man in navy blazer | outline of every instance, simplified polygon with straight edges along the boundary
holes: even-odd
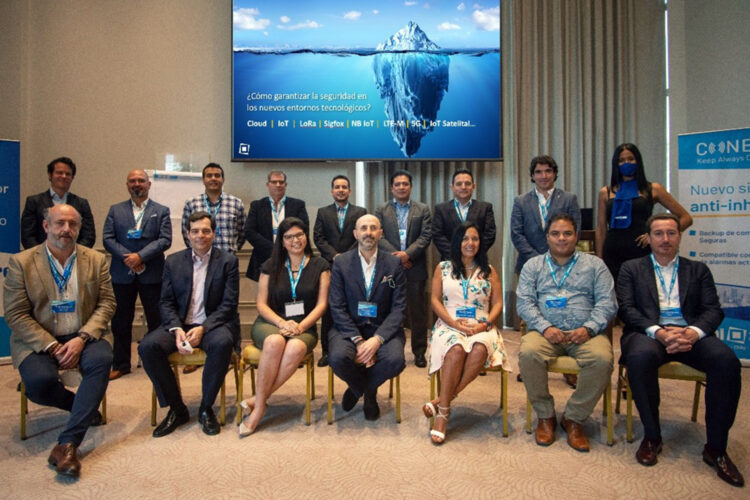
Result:
[[[566,213],[574,219],[577,227],[581,228],[581,214],[576,195],[555,187],[555,183],[558,177],[558,166],[554,158],[548,155],[533,157],[530,167],[531,182],[535,184],[535,188],[525,194],[517,196],[514,200],[511,216],[511,240],[518,253],[514,272],[519,275],[526,261],[535,256],[543,254],[549,250],[546,234],[546,224],[550,217],[556,213]]]
[[[172,232],[169,208],[149,199],[150,181],[146,171],[135,169],[127,175],[126,186],[131,198],[110,207],[103,229],[103,245],[112,255],[110,270],[117,307],[112,322],[112,332],[114,336],[113,362],[110,380],[116,379],[131,372],[131,355],[132,327],[135,310],[136,297],[140,296],[149,331],[155,330],[161,322],[158,303],[160,296],[165,251],[171,246]]]
[[[138,348],[146,372],[152,381],[161,406],[169,406],[169,412],[153,433],[154,438],[165,436],[189,420],[189,415],[167,357],[176,351],[189,355],[194,348],[201,348],[206,354],[202,382],[203,394],[199,409],[199,422],[205,434],[214,435],[221,431],[212,407],[227,372],[233,350],[238,343],[240,330],[238,311],[239,281],[238,258],[229,252],[212,247],[216,229],[215,222],[208,213],[199,211],[191,214],[188,221],[188,235],[192,247],[168,256],[164,269],[162,292],[160,303],[162,326],[144,336]]]
[[[434,209],[432,236],[434,244],[440,255],[441,260],[449,260],[452,235],[456,228],[467,220],[477,224],[481,237],[483,246],[487,251],[494,244],[496,236],[496,227],[492,203],[471,199],[475,188],[473,175],[469,170],[459,169],[454,173],[451,184],[451,189],[454,194],[454,199],[436,205]]]
[[[329,296],[329,305],[335,323],[329,333],[329,363],[335,374],[346,382],[348,387],[342,398],[342,408],[348,412],[355,406],[360,397],[364,395],[364,412],[366,420],[378,419],[377,389],[383,383],[399,374],[405,367],[404,355],[405,335],[401,325],[405,308],[405,279],[400,260],[386,252],[378,251],[378,242],[382,236],[379,220],[374,215],[364,215],[358,219],[354,233],[358,247],[341,255],[334,261]]]
[[[302,220],[309,228],[309,220],[304,201],[286,196],[287,180],[286,173],[279,171],[273,171],[268,174],[267,187],[270,196],[252,201],[245,224],[245,238],[253,247],[251,258],[245,275],[256,283],[260,275],[260,267],[270,257],[278,225],[285,217],[296,217]]]
[[[363,215],[367,213],[367,209],[348,203],[351,191],[349,178],[343,175],[336,175],[331,182],[331,192],[334,203],[318,209],[314,227],[314,242],[322,257],[331,265],[335,257],[340,254],[356,247],[357,243],[353,233],[356,221]],[[332,317],[328,308],[322,317],[321,340],[322,355],[318,362],[318,367],[328,366],[328,333],[332,325]]]
[[[61,157],[53,160],[46,166],[50,183],[50,189],[38,194],[27,197],[21,219],[21,242],[24,250],[46,242],[47,236],[43,226],[44,210],[58,204],[68,204],[75,208],[81,216],[82,223],[76,243],[92,248],[95,242],[95,227],[92,213],[88,201],[70,192],[70,187],[76,174],[76,165],[69,157]]]
[[[659,366],[670,361],[679,361],[706,373],[706,425],[707,441],[701,457],[708,464],[716,467],[718,476],[733,486],[743,486],[744,479],[727,454],[728,433],[735,419],[741,388],[740,363],[734,352],[714,334],[724,316],[711,272],[704,263],[679,257],[680,229],[679,218],[670,213],[654,215],[647,221],[648,237],[652,251],[650,255],[625,262],[620,271],[616,287],[620,317],[624,323],[621,341],[622,358],[627,367],[628,380],[644,429],[644,437],[636,454],[637,462],[647,466],[654,465],[662,448],[662,439],[659,418],[659,388],[657,375]]]

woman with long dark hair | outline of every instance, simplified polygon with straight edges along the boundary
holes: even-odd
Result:
[[[256,395],[241,402],[244,417],[239,427],[239,436],[247,436],[255,430],[266,410],[268,397],[292,376],[306,354],[312,352],[318,340],[316,323],[327,308],[330,273],[328,262],[319,257],[313,257],[306,224],[298,218],[290,217],[283,220],[279,225],[271,257],[263,264],[258,282],[257,304],[258,316],[251,333],[254,344],[262,350],[257,372]]]

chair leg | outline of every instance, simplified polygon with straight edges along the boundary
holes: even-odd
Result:
[[[527,396],[526,405],[526,427],[525,429],[527,434],[531,434],[531,406],[530,401]]]
[[[333,421],[333,408],[332,410],[333,402],[333,372],[329,365],[328,372],[328,390],[327,413],[327,422],[330,426]]]
[[[400,373],[396,378],[396,419],[397,423],[401,423],[401,403],[400,380]],[[393,381],[393,379],[390,380]]]
[[[393,398],[393,392],[394,380],[392,377],[389,381],[389,399]]]
[[[503,437],[508,437],[508,411],[507,396],[508,372],[504,368],[501,372],[501,399],[502,417],[503,421],[502,426],[502,433]]]
[[[21,413],[20,420],[20,439],[24,441],[27,437],[26,430],[26,419],[28,408],[28,401],[25,392],[25,385],[21,381],[20,388],[21,395],[20,406]]]
[[[612,396],[611,393],[612,388],[611,379],[607,384],[604,395],[604,401],[603,401],[606,418],[607,432],[607,444],[612,447],[614,443],[613,430]]]
[[[255,396],[256,394],[256,388],[255,371],[255,367],[252,361],[249,365],[250,374],[251,382],[251,387],[252,395]]]
[[[439,372],[433,372],[430,376],[430,402],[435,399],[436,387],[436,380]],[[432,429],[434,424],[434,416],[429,419],[430,421],[430,429]]]
[[[697,420],[698,409],[700,400],[701,387],[702,383],[700,381],[696,381],[695,386],[693,405],[691,419],[692,422],[696,422]]]
[[[616,400],[615,413],[620,414],[620,407],[621,395],[625,381],[624,379],[625,373],[624,374],[625,366],[620,363],[618,371],[617,388]]]
[[[306,374],[306,383],[305,406],[305,423],[309,426],[311,422],[310,411],[311,401],[311,397],[312,385],[311,380],[313,369],[313,358],[309,356],[307,363],[305,364]]]
[[[156,426],[156,397],[155,390],[152,386],[152,391],[151,418],[151,425],[152,427]]]
[[[237,407],[235,420],[237,425],[241,424],[242,418],[242,408],[239,404],[243,401],[244,369],[244,360],[240,359],[239,364],[238,372],[236,376],[237,400],[236,407]]]
[[[226,421],[226,381],[224,380],[221,387],[220,392],[220,416],[219,420],[221,425],[225,425]]]
[[[313,355],[311,355],[310,362],[310,366],[311,388],[311,399],[315,399],[315,365],[315,360]]]
[[[625,384],[626,392],[626,411],[627,415],[626,420],[626,438],[627,442],[632,443],[634,440],[632,426],[632,393],[629,384]]]
[[[106,425],[107,423],[107,400],[106,391],[102,398],[101,407],[102,421],[102,425]]]

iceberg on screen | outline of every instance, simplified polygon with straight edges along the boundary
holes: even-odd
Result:
[[[373,64],[376,86],[385,104],[385,113],[390,121],[390,129],[392,137],[404,154],[410,157],[418,151],[423,137],[434,128],[430,123],[435,121],[440,105],[449,83],[449,56],[433,52],[442,50],[432,42],[416,23],[410,21],[408,25],[377,46]]]

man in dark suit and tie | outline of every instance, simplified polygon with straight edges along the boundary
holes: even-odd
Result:
[[[13,365],[18,369],[29,399],[40,405],[53,406],[70,412],[70,416],[48,459],[59,474],[77,477],[80,473],[81,465],[76,452],[90,425],[100,425],[102,418],[97,409],[107,388],[109,371],[112,361],[112,339],[107,327],[115,309],[115,302],[105,255],[75,244],[82,223],[80,214],[71,205],[61,204],[49,208],[43,222],[43,228],[47,233],[47,242],[11,257],[4,287],[4,303],[5,319],[11,331],[10,346]],[[82,377],[76,393],[64,387],[59,370],[78,370]]]
[[[279,171],[273,171],[268,174],[267,187],[270,196],[252,201],[245,225],[245,238],[253,247],[251,257],[246,274],[247,277],[256,282],[259,278],[261,265],[270,257],[278,225],[285,217],[296,217],[302,220],[309,228],[309,220],[304,201],[299,199],[286,196],[287,180],[286,173]]]
[[[367,213],[366,209],[352,204],[348,201],[351,194],[350,182],[347,176],[338,175],[333,178],[331,185],[331,192],[334,202],[333,204],[319,208],[317,214],[314,227],[314,242],[322,257],[332,265],[334,258],[340,254],[356,247],[356,242],[353,232],[357,219]],[[332,317],[328,308],[322,318],[321,341],[322,355],[318,362],[318,367],[328,366],[328,333],[332,325]]]
[[[441,260],[449,260],[452,235],[456,227],[467,221],[472,221],[478,226],[482,239],[483,246],[487,251],[493,245],[496,237],[496,228],[492,203],[472,199],[475,186],[472,173],[465,169],[459,169],[454,173],[451,184],[451,189],[454,194],[454,199],[436,205],[434,211],[432,236],[434,244],[440,255]]]
[[[145,370],[151,379],[161,406],[169,406],[168,414],[152,433],[155,438],[165,436],[189,420],[188,410],[183,401],[174,375],[168,361],[168,356],[176,351],[185,354],[191,353],[193,348],[201,348],[206,354],[202,383],[203,393],[199,409],[199,422],[204,433],[214,435],[221,431],[212,407],[227,372],[233,350],[239,341],[239,317],[237,312],[239,289],[238,258],[231,253],[212,246],[215,237],[216,223],[207,212],[198,211],[191,214],[188,221],[188,236],[192,247],[170,255],[165,264],[160,305],[162,326],[147,334],[141,342],[138,349]]]
[[[335,374],[349,385],[342,398],[342,408],[349,412],[364,394],[364,413],[367,420],[376,420],[380,413],[377,401],[377,389],[383,383],[399,374],[405,367],[404,355],[405,335],[401,326],[405,308],[405,278],[400,260],[394,256],[378,250],[378,242],[382,236],[379,220],[373,215],[364,215],[357,220],[354,235],[358,243],[357,248],[340,255],[334,262],[329,295],[329,305],[335,323],[329,333],[329,363]]]
[[[50,189],[38,194],[27,197],[21,219],[21,242],[24,249],[33,247],[46,241],[47,237],[43,226],[44,210],[58,204],[69,204],[80,214],[82,221],[78,234],[78,244],[91,248],[95,242],[95,228],[93,216],[87,200],[69,192],[73,180],[76,174],[76,165],[70,158],[62,157],[53,160],[46,166],[50,183]]]
[[[659,387],[657,374],[659,366],[670,361],[679,361],[706,373],[706,426],[707,440],[702,453],[703,461],[716,468],[719,477],[733,486],[744,486],[744,479],[727,454],[728,433],[735,419],[741,388],[740,363],[733,351],[714,334],[723,317],[712,274],[704,263],[679,257],[680,223],[676,216],[667,213],[653,216],[647,221],[648,237],[652,251],[650,255],[625,262],[620,271],[616,287],[620,317],[625,323],[621,340],[622,357],[627,367],[628,380],[644,429],[644,437],[636,454],[637,462],[647,466],[654,465],[662,448],[662,439],[659,418]]]
[[[383,236],[378,246],[399,258],[405,271],[407,284],[406,300],[411,333],[411,348],[415,358],[415,366],[422,368],[427,366],[425,355],[427,347],[427,309],[425,295],[425,284],[427,276],[426,250],[430,244],[432,232],[432,218],[429,206],[410,199],[412,188],[412,175],[406,171],[400,169],[391,175],[390,182],[393,199],[378,207],[375,213],[383,227]]]
[[[140,296],[149,331],[155,330],[160,324],[159,302],[165,251],[171,246],[172,232],[169,208],[149,199],[150,181],[146,171],[137,169],[130,172],[127,177],[126,186],[131,198],[110,207],[103,230],[103,242],[105,249],[111,253],[112,259],[110,270],[117,306],[112,322],[112,332],[114,336],[114,356],[110,380],[116,379],[131,372],[131,355],[132,327],[135,310],[136,297]]]

